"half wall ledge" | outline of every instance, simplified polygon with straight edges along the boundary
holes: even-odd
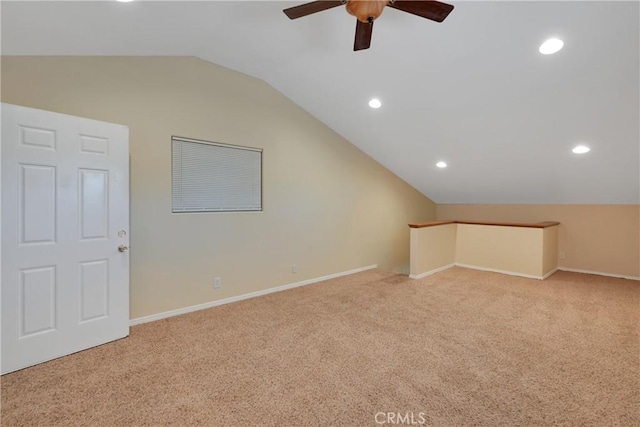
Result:
[[[544,280],[558,269],[558,221],[547,221],[536,223],[481,222],[452,220],[409,224],[410,230],[410,278],[420,278],[441,271],[454,265]]]
[[[514,227],[537,228],[546,228],[560,225],[560,222],[554,221],[547,221],[536,223],[521,223],[499,222],[490,222],[468,221],[452,220],[450,221],[436,221],[420,223],[412,223],[408,224],[410,228],[422,228],[450,224],[461,224],[480,225],[499,226]]]

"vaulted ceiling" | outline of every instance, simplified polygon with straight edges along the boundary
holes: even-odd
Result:
[[[157,2],[2,2],[2,54],[7,55],[193,55],[264,80],[437,203],[501,203],[640,204],[640,4],[636,2],[472,2],[450,1],[456,8],[442,24],[387,8],[374,25],[372,47],[366,51],[352,52],[355,20],[341,7],[291,21],[281,10],[304,2],[259,1]],[[564,49],[553,55],[540,55],[537,47],[550,36],[564,39]],[[570,150],[579,143],[591,147],[589,154],[577,155]],[[366,105],[372,97],[379,97],[383,106],[375,111]],[[434,164],[444,160],[449,166],[441,170]]]

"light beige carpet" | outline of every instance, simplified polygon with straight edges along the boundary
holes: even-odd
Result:
[[[376,270],[135,327],[128,338],[2,377],[2,426],[143,426],[147,425],[278,426],[376,426],[390,413],[413,414],[413,421],[439,426],[522,426],[547,425],[640,426],[639,339],[640,282],[560,272],[544,282],[456,268],[419,280]]]

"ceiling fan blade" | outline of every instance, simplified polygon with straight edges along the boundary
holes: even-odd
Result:
[[[366,23],[359,20],[357,20],[357,24],[356,29],[354,45],[354,51],[368,49],[370,46],[372,35],[373,19]]]
[[[282,10],[290,19],[295,19],[336,7],[344,4],[343,1],[338,0],[336,1],[315,1],[297,6]]]
[[[454,6],[437,1],[425,1],[397,0],[395,2],[387,4],[390,7],[438,22],[442,22],[449,14],[453,10]]]

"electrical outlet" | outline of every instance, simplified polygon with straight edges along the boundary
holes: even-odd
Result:
[[[565,257],[565,253],[564,252],[560,252],[559,254],[559,258],[562,259],[566,258]]]
[[[295,264],[293,264],[292,267],[292,273],[297,273],[298,271],[298,266]]]
[[[214,289],[218,289],[221,288],[221,278],[219,277],[215,277],[214,280]]]

